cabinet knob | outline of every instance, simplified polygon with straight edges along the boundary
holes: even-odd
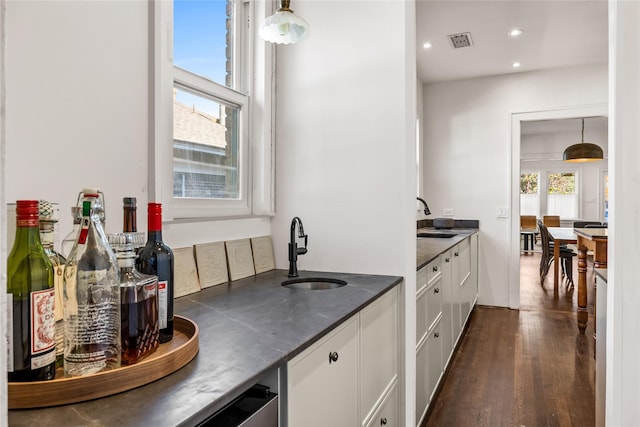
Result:
[[[454,256],[458,257],[459,256],[459,252],[455,252],[454,255]]]
[[[387,419],[383,417],[382,419],[381,417],[380,424],[382,425],[386,425],[387,423]]]
[[[338,361],[339,356],[337,352],[330,352],[329,355],[329,363],[336,362]]]
[[[440,335],[439,332],[435,332],[434,334],[434,338],[439,338]]]
[[[434,288],[434,294],[438,294],[440,292],[439,288]]]
[[[445,262],[448,263],[450,262],[450,258],[445,258]]]
[[[437,272],[438,270],[438,266],[434,266],[432,269],[433,272]]]

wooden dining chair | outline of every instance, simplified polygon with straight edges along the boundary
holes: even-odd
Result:
[[[542,243],[542,253],[540,265],[540,279],[542,285],[549,271],[550,266],[554,259],[554,243],[546,227],[542,221],[538,220],[538,227],[540,232]],[[562,276],[567,278],[567,288],[574,286],[573,279],[573,258],[577,254],[565,245],[560,246],[560,255],[559,260],[562,271]]]
[[[560,227],[560,217],[555,215],[546,215],[544,216],[543,217],[543,224],[547,227]]]
[[[520,215],[521,225],[521,235],[524,239],[524,251],[529,250],[529,242],[531,242],[531,250],[535,249],[535,244],[537,244],[538,236],[539,232],[537,226],[537,219],[535,215]]]

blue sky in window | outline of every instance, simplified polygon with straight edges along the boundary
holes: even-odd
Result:
[[[175,65],[224,85],[226,62],[225,52],[226,46],[226,10],[227,0],[174,0],[174,47],[173,52]],[[202,98],[199,98],[179,90],[177,99],[185,105],[194,105],[202,111],[218,116],[217,107],[215,111],[209,111],[213,103],[209,101],[203,102]]]

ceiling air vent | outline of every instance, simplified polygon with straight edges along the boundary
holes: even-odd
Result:
[[[471,38],[471,34],[468,32],[466,33],[462,33],[450,35],[448,37],[451,43],[454,48],[460,48],[472,46],[473,43]]]

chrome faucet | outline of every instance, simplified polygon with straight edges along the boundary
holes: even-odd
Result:
[[[308,235],[305,234],[302,222],[299,217],[294,217],[291,222],[290,237],[290,243],[288,244],[289,264],[289,268],[288,277],[298,277],[297,264],[297,259],[298,255],[303,255],[307,253],[307,249]],[[297,247],[295,230],[296,228],[296,224],[298,224],[298,238],[304,238],[304,248],[299,248]]]
[[[430,215],[431,213],[427,204],[425,200],[419,197],[417,197],[417,201],[418,200],[424,204],[424,214],[426,215]]]

